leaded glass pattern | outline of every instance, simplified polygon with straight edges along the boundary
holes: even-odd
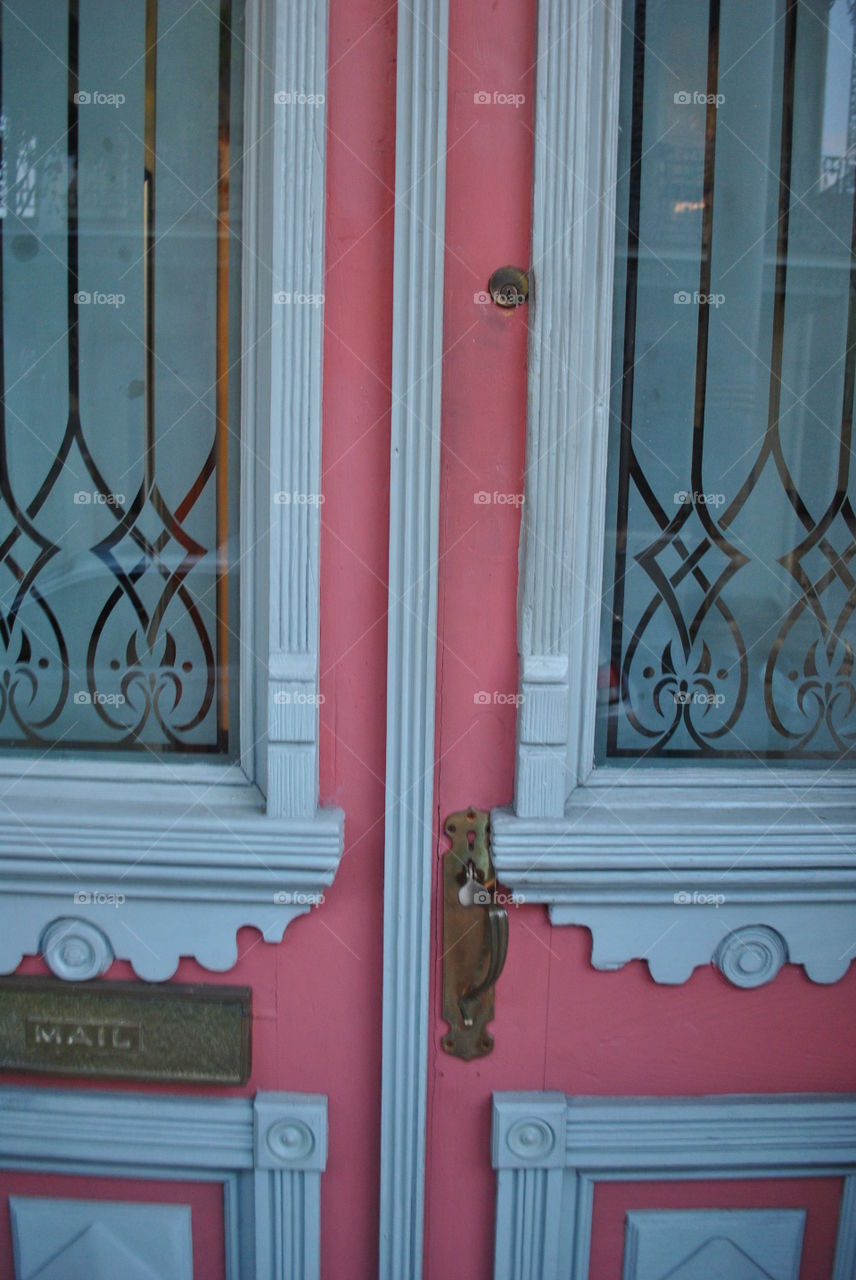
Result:
[[[679,0],[636,0],[625,5],[607,529],[597,758],[820,761],[850,758],[856,738],[856,625],[856,518],[853,507],[852,423],[856,333],[854,170],[856,163],[856,73],[853,7],[849,0],[718,0],[689,5]]]
[[[0,738],[8,747],[224,753],[233,748],[237,622],[237,544],[242,64],[240,0],[212,6],[169,0],[30,0],[25,6],[0,5],[0,292]]]

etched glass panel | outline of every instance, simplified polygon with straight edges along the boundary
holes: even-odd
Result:
[[[856,734],[855,660],[856,524],[851,443],[856,335],[854,172],[856,165],[856,73],[853,0],[628,0],[624,20],[606,553],[596,758],[851,761]]]
[[[1,4],[2,42],[0,101],[0,268],[2,272],[0,446],[0,735],[6,746],[224,753],[233,749],[237,621],[237,552],[242,56],[240,0],[212,6],[175,0],[29,0],[23,5]]]

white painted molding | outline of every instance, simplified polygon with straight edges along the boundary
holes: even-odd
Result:
[[[384,929],[383,1032],[379,1275],[384,1280],[418,1280],[422,1273],[430,922],[433,857],[434,725],[445,195],[448,0],[416,0],[398,9],[390,503]]]
[[[730,787],[708,787],[702,804],[691,779],[683,789],[641,779],[634,788],[577,788],[563,819],[518,819],[507,809],[492,812],[492,851],[499,879],[525,901],[547,903],[553,924],[584,926],[592,931],[592,966],[612,970],[634,959],[644,959],[657,983],[686,982],[695,967],[713,962],[737,985],[754,986],[773,979],[784,961],[802,965],[810,979],[823,984],[840,980],[856,952],[856,872],[853,861],[853,805],[846,786],[806,786],[805,802],[796,776],[787,808],[770,791],[734,782]],[[778,935],[778,961],[756,966],[750,959],[743,929],[767,928]],[[727,939],[734,936],[748,970],[728,961]]]
[[[254,1100],[123,1093],[61,1091],[53,1089],[12,1087],[0,1089],[0,1168],[94,1176],[214,1181],[224,1183],[226,1280],[318,1280],[320,1273],[320,1179],[326,1163],[327,1125],[326,1099],[318,1095],[259,1093]]]
[[[264,342],[257,353],[252,405],[244,408],[253,432],[245,459],[255,470],[256,527],[247,534],[266,548],[267,562],[253,584],[259,598],[247,597],[247,608],[263,608],[257,639],[267,665],[266,702],[260,724],[262,750],[257,779],[267,798],[268,814],[277,817],[308,817],[316,811],[318,784],[318,696],[319,552],[321,493],[321,376],[322,372],[326,137],[327,0],[297,5],[281,0],[260,0],[261,43],[248,61],[248,108],[256,117],[255,131],[247,138],[249,152],[259,142],[255,191],[247,186],[248,198],[260,202],[246,214],[259,219],[257,231],[262,251],[248,239],[243,268],[254,280],[246,305],[259,308],[253,328]]]
[[[856,1178],[856,1095],[735,1095],[699,1098],[585,1098],[545,1092],[493,1094],[492,1162],[498,1176],[494,1280],[587,1280],[594,1192],[597,1181],[633,1181],[735,1178],[829,1177],[845,1174],[833,1280],[853,1280],[856,1251],[856,1216],[853,1212]]]
[[[519,713],[514,808],[519,817],[559,817],[563,813],[569,778],[576,779],[585,762],[584,743],[593,711],[570,719],[571,701],[596,680],[604,512],[589,500],[605,476],[609,389],[620,17],[620,0],[590,5],[584,0],[556,0],[538,7],[532,251],[533,292],[530,323],[525,499],[522,516],[519,633],[521,709]]]
[[[528,901],[549,904],[552,924],[584,926],[593,934],[592,964],[607,970],[643,958],[657,982],[683,983],[697,966],[715,961],[730,980],[744,987],[773,979],[784,961],[801,964],[814,982],[835,982],[844,974],[856,949],[856,901],[852,868],[856,842],[856,799],[846,776],[802,769],[658,768],[612,765],[593,771],[605,516],[618,114],[622,37],[619,0],[559,0],[538,7],[532,269],[535,284],[530,318],[529,391],[518,635],[520,658],[518,733],[513,811],[497,810],[492,816],[493,857],[502,883]],[[746,929],[767,930],[768,963],[749,956]],[[728,960],[736,948],[752,972]]]
[[[14,972],[24,955],[40,952],[49,926],[61,919],[67,935],[72,923],[102,931],[115,957],[129,960],[141,978],[161,982],[175,972],[180,956],[191,955],[210,970],[228,971],[237,961],[236,933],[243,925],[254,925],[269,942],[279,942],[291,920],[321,903],[338,867],[343,841],[343,818],[338,810],[321,811],[312,819],[273,820],[265,815],[260,794],[248,786],[225,788],[229,801],[205,787],[111,786],[114,814],[74,783],[54,784],[49,799],[24,782],[8,792],[0,812],[0,884],[8,902],[0,943],[0,972]],[[47,957],[57,975],[72,980],[79,976],[51,961],[52,951]]]
[[[183,954],[216,971],[228,970],[237,961],[236,932],[251,924],[276,943],[291,920],[321,900],[336,871],[343,847],[342,812],[318,809],[318,652],[321,402],[327,0],[247,0],[245,56],[242,376],[241,615],[241,764],[63,760],[0,760],[0,890],[10,902],[0,946],[0,972],[14,971],[24,954],[35,953],[53,922],[73,920],[80,935],[94,924],[117,958],[130,960],[139,976],[154,981],[170,977]]]

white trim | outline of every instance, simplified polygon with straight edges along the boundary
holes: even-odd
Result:
[[[445,196],[448,0],[416,0],[398,8],[396,139],[388,634],[380,1236],[379,1276],[384,1280],[418,1280],[422,1273],[430,925],[433,854],[434,726]]]
[[[139,975],[155,981],[170,976],[182,954],[221,971],[236,963],[235,933],[242,925],[254,925],[270,940],[279,940],[288,922],[318,900],[335,873],[344,844],[341,811],[318,809],[318,647],[320,502],[277,503],[276,493],[320,494],[322,307],[276,304],[275,293],[323,294],[327,0],[294,5],[285,0],[249,0],[246,14],[243,274],[241,764],[8,756],[0,762],[0,841],[4,850],[0,889],[14,898],[0,944],[0,971],[14,970],[24,953],[35,952],[52,920],[98,926],[108,943],[107,953],[131,961]],[[121,909],[77,911],[73,896],[81,891],[123,897]],[[310,103],[276,104],[274,94],[288,91],[310,96]]]
[[[317,1280],[320,1275],[320,1183],[327,1156],[327,1099],[319,1094],[259,1093],[252,1099],[210,1099],[161,1095],[7,1087],[0,1090],[0,1168],[94,1176],[223,1182],[226,1280]]]
[[[519,717],[513,810],[496,810],[492,820],[493,856],[501,881],[528,901],[549,903],[553,924],[585,925],[593,934],[593,964],[611,969],[643,957],[657,982],[683,982],[697,965],[721,959],[723,939],[761,925],[779,935],[772,951],[798,964],[817,982],[837,981],[853,956],[856,812],[852,777],[783,766],[761,769],[612,766],[593,771],[606,485],[620,48],[620,0],[560,0],[539,6],[532,267],[535,281],[531,311],[526,489],[521,548]],[[687,910],[673,895],[683,892],[717,896],[718,911]],[[761,968],[769,980],[778,969],[772,952]],[[733,982],[740,976],[732,963],[721,968]]]
[[[493,1094],[492,1164],[498,1173],[494,1280],[584,1280],[588,1276],[594,1190],[598,1181],[832,1177],[844,1174],[834,1272],[835,1280],[852,1280],[856,1241],[856,1219],[852,1212],[856,1182],[856,1095],[736,1095],[696,1098],[588,1098],[545,1092],[514,1092]]]

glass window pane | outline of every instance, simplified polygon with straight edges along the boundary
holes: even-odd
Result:
[[[236,743],[237,553],[241,203],[242,6],[239,0],[223,0],[219,7],[172,0],[28,0],[26,5],[0,5],[2,32],[0,142],[0,264],[2,268],[0,452],[0,740],[15,748],[230,753]]]
[[[624,21],[606,554],[596,759],[851,761],[856,735],[854,656],[856,593],[856,524],[851,443],[856,336],[854,169],[856,162],[856,8],[847,0],[720,0],[628,0]]]

